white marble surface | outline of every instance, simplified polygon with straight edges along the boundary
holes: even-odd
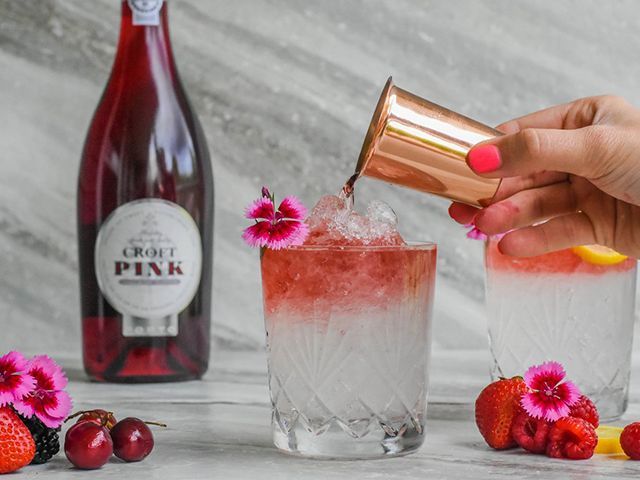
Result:
[[[156,448],[144,462],[128,464],[115,459],[99,470],[84,472],[73,469],[62,453],[46,465],[27,467],[11,479],[81,479],[94,480],[123,478],[177,480],[217,479],[242,480],[258,478],[267,479],[458,479],[537,478],[549,480],[572,478],[578,480],[637,478],[640,473],[640,464],[620,457],[597,456],[585,461],[554,460],[516,450],[496,452],[485,445],[475,427],[472,404],[478,392],[488,380],[487,358],[484,350],[454,351],[438,349],[434,354],[425,444],[416,453],[404,457],[370,461],[320,461],[295,458],[280,453],[272,446],[270,434],[270,406],[267,387],[264,354],[259,352],[219,352],[214,358],[217,368],[202,381],[185,383],[129,386],[87,383],[76,360],[61,358],[72,380],[69,388],[78,409],[110,408],[121,416],[134,416],[168,422],[168,429],[154,429]],[[640,419],[640,386],[634,380],[640,379],[640,355],[634,358],[630,408],[620,424]]]
[[[278,193],[298,194],[310,205],[321,193],[335,192],[352,170],[378,93],[390,73],[399,85],[491,124],[542,107],[581,96],[611,92],[640,104],[638,52],[640,48],[638,4],[636,0],[453,1],[361,0],[312,2],[293,0],[171,0],[171,29],[179,69],[209,140],[217,180],[213,334],[219,348],[261,349],[263,341],[257,254],[240,243],[241,211],[266,182]],[[16,348],[47,352],[57,348],[79,355],[80,346],[74,199],[79,158],[86,130],[107,78],[115,48],[119,21],[120,0],[0,0],[0,321],[10,332],[0,336],[0,351]],[[363,180],[358,199],[381,197],[399,211],[403,233],[411,239],[433,239],[440,244],[438,288],[434,326],[435,344],[449,348],[482,348],[486,344],[480,244],[465,240],[462,230],[447,217],[445,201]]]

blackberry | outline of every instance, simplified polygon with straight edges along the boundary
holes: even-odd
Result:
[[[35,442],[36,448],[36,452],[31,464],[43,464],[49,461],[55,455],[59,452],[60,448],[59,436],[60,428],[47,428],[37,417],[27,418],[20,415],[20,417],[31,433]]]

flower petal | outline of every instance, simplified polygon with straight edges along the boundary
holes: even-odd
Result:
[[[481,240],[483,241],[488,239],[488,236],[479,230],[476,226],[472,224],[469,224],[464,226],[471,229],[466,233],[467,238],[475,240]]]
[[[28,368],[28,361],[18,352],[12,351],[1,357],[0,358],[0,378],[3,378],[0,382],[0,405],[4,405],[16,399],[20,399],[33,390],[35,383],[34,378],[25,372]]]
[[[34,415],[35,411],[34,401],[34,397],[29,396],[19,400],[14,400],[13,404],[13,408],[25,417],[30,418]]]
[[[275,220],[275,216],[274,207],[273,203],[270,198],[261,197],[261,198],[254,200],[245,210],[245,217],[250,219],[263,220],[267,220],[271,221]]]
[[[297,197],[293,196],[288,196],[283,199],[278,208],[278,210],[281,214],[283,219],[296,220],[303,221],[307,215],[307,209],[303,204]]]
[[[48,416],[53,417],[60,417],[64,418],[68,416],[72,408],[72,401],[70,395],[64,391],[58,391],[50,394],[51,396],[43,406],[43,409]]]
[[[2,407],[14,401],[14,395],[12,391],[8,390],[0,390],[0,407]]]
[[[40,355],[32,358],[29,362],[29,371],[36,379],[37,384],[35,388],[44,388],[48,390],[61,390],[66,387],[68,382],[63,370],[53,359],[46,355]],[[43,385],[42,383],[47,383],[47,385]]]
[[[270,234],[266,246],[274,250],[278,250],[294,244],[298,245],[302,243],[308,233],[308,226],[302,222],[290,220],[282,220],[271,226]]]
[[[43,424],[49,428],[58,428],[64,423],[65,417],[53,417],[47,414],[43,411],[35,412],[35,416],[42,421]]]
[[[565,381],[556,387],[556,392],[559,397],[563,399],[564,403],[570,407],[576,403],[579,399],[581,395],[580,389],[573,382],[569,381]]]
[[[570,409],[562,399],[556,398],[550,398],[546,403],[544,409],[544,419],[551,422],[555,422],[561,418],[566,416],[570,413]]]
[[[251,226],[246,228],[243,232],[242,237],[249,246],[254,247],[262,247],[266,246],[269,240],[270,236],[271,225],[270,222],[264,221],[260,221]]]
[[[523,396],[521,400],[521,404],[525,411],[532,417],[537,419],[541,418],[545,415],[544,404],[538,400],[536,393],[528,393]]]
[[[20,353],[16,351],[11,351],[6,354],[0,358],[0,373],[6,371],[10,371],[10,373],[19,373],[25,371],[27,367],[27,359]]]
[[[498,240],[502,239],[505,235],[513,230],[507,232],[496,234],[489,236],[480,231],[475,225],[474,223],[469,223],[462,226],[469,229],[466,235],[469,239],[485,241],[490,238],[494,240]]]
[[[563,367],[559,362],[549,361],[537,366],[530,367],[524,374],[524,381],[528,387],[534,390],[539,390],[543,385],[555,386],[563,380],[565,376],[565,371]]]
[[[291,246],[296,246],[304,244],[304,243],[307,238],[309,234],[309,226],[304,222],[297,222],[298,224],[289,244]]]
[[[29,374],[24,374],[19,376],[19,380],[14,387],[13,392],[14,399],[20,399],[24,397],[34,390],[36,382],[33,376]]]

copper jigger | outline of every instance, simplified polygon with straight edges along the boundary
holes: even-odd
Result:
[[[390,76],[384,88],[367,132],[356,168],[355,177],[364,175],[475,206],[486,206],[494,196],[500,183],[500,179],[489,179],[478,176],[469,168],[465,160],[466,154],[473,145],[502,134],[499,131],[428,101],[395,86]]]

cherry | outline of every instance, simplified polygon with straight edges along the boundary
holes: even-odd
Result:
[[[85,421],[91,421],[99,425],[104,426],[110,431],[117,422],[117,421],[113,413],[102,409],[93,409],[95,410],[80,411],[75,413],[67,418],[65,422],[71,419],[79,416],[77,423]]]
[[[128,462],[135,462],[140,461],[149,455],[154,446],[154,439],[151,431],[145,422],[137,418],[127,417],[117,423],[111,431],[111,435],[114,445],[114,454],[118,457]]]
[[[106,463],[113,453],[113,442],[107,428],[90,420],[76,423],[66,432],[64,449],[66,456],[75,467],[82,469],[98,469]]]

